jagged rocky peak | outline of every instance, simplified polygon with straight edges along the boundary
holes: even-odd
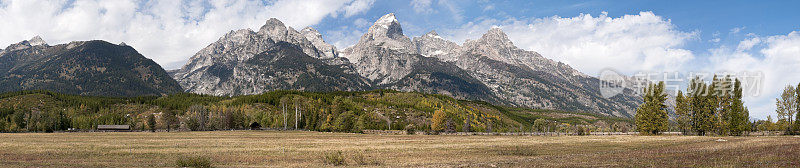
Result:
[[[258,34],[269,38],[272,38],[277,41],[286,41],[291,43],[295,43],[298,39],[294,39],[293,35],[299,35],[299,32],[290,27],[285,26],[285,24],[279,20],[275,18],[269,18],[263,26],[259,29]]]
[[[370,32],[383,33],[391,38],[403,36],[403,34],[402,29],[395,16],[392,12],[388,14],[383,16],[375,22],[373,26],[369,28]]]
[[[314,44],[309,40],[302,34],[293,28],[287,26],[282,22],[275,18],[269,18],[266,22],[259,30],[257,34],[266,38],[272,39],[274,42],[283,41],[296,45],[301,47],[305,53],[315,58],[319,58],[326,57],[326,55],[322,53],[322,51],[316,49]]]
[[[312,27],[309,26],[300,31],[302,32],[301,33],[307,37],[307,39],[311,40],[312,39],[322,39],[322,35],[317,30]]]
[[[413,41],[419,53],[424,56],[431,57],[435,57],[441,60],[446,61],[455,61],[456,57],[455,51],[461,47],[459,45],[453,42],[447,40],[439,36],[436,31],[431,31],[420,37],[414,37]]]
[[[41,37],[37,35],[38,36],[36,36],[29,40],[27,41],[29,42],[31,46],[37,46],[42,45],[46,46],[48,45]]]
[[[284,35],[286,34],[287,29],[283,22],[275,18],[271,18],[266,21],[266,23],[259,29],[259,34],[266,34],[271,36]]]
[[[402,33],[403,31],[401,26],[392,12],[388,14],[383,16],[379,19],[371,26],[366,34],[360,39],[359,43],[371,43],[374,45],[383,45],[384,48],[400,51],[412,53],[416,53],[410,39]]]
[[[424,35],[424,36],[428,37],[437,38],[441,38],[435,30],[433,30],[429,32]]]
[[[372,56],[376,49],[387,50],[391,50],[403,53],[418,54],[417,49],[409,38],[403,34],[402,28],[393,13],[388,14],[383,16],[376,21],[360,39],[357,44],[342,51],[342,56],[354,63],[358,63],[364,56]]]
[[[484,34],[478,40],[468,40],[464,43],[463,48],[467,49],[469,53],[481,55],[488,57],[488,58],[512,64],[525,64],[535,62],[528,59],[534,59],[526,55],[539,55],[534,52],[525,51],[518,48],[511,42],[506,34],[498,27],[493,27]]]
[[[12,44],[7,47],[4,51],[10,52],[11,51],[21,50],[33,47],[38,46],[48,47],[49,46],[39,35],[36,36],[29,40],[24,40],[15,44]]]
[[[172,72],[173,77],[189,92],[206,94],[223,95],[233,95],[257,93],[270,90],[272,86],[265,88],[255,88],[252,84],[260,82],[265,85],[280,85],[282,81],[275,81],[274,77],[284,77],[295,78],[297,74],[292,74],[281,72],[277,74],[265,74],[263,69],[255,70],[247,68],[253,68],[251,64],[254,57],[277,47],[288,47],[301,50],[303,55],[307,55],[314,59],[324,59],[325,63],[335,64],[343,61],[329,58],[336,58],[338,54],[335,47],[323,41],[320,33],[312,28],[306,28],[301,32],[274,18],[268,19],[256,32],[249,29],[243,29],[229,32],[213,43],[198,52],[179,70]],[[348,72],[355,71],[350,69],[345,68]]]
[[[315,29],[311,27],[307,27],[302,30],[301,29],[301,34],[308,40],[319,50],[324,53],[325,57],[323,58],[334,58],[338,57],[338,52],[335,46],[332,45],[324,41],[321,34]]]
[[[237,38],[241,38],[247,35],[252,34],[256,34],[256,32],[255,32],[248,28],[249,29],[242,29],[234,31],[232,30],[224,35],[224,36],[219,39],[221,40],[226,39],[230,39],[235,37]]]
[[[378,19],[360,39],[356,44],[346,49],[341,52],[342,57],[347,58],[350,62],[354,64],[359,74],[366,77],[374,82],[381,84],[388,84],[396,81],[410,73],[416,61],[418,52],[416,47],[408,37],[403,34],[402,29],[394,14],[390,13]]]
[[[438,35],[438,33],[434,30],[433,30],[429,32],[420,37],[415,37],[416,40],[417,38],[424,39],[436,39],[438,41],[442,41],[451,42],[447,40]]]
[[[505,32],[503,32],[501,28],[497,27],[493,27],[484,34],[478,41],[480,41],[486,44],[505,47],[512,47],[516,48],[512,42],[509,39]]]

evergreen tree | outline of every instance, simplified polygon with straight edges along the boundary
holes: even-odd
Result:
[[[149,127],[151,132],[155,132],[156,126],[156,120],[154,115],[152,114],[151,113],[148,117],[148,123],[147,121],[148,127]]]
[[[676,101],[675,110],[677,116],[675,120],[677,124],[679,129],[682,131],[683,135],[687,135],[689,131],[691,128],[691,110],[690,97],[688,96],[685,97],[681,91],[678,91],[678,93],[676,97]]]
[[[731,98],[729,114],[730,114],[729,121],[729,127],[730,135],[742,135],[746,131],[750,130],[749,116],[749,112],[744,106],[742,98],[743,96],[742,92],[741,83],[738,79],[736,79],[733,86],[733,94]]]
[[[170,131],[173,125],[177,124],[178,120],[174,113],[170,110],[168,110],[163,113],[162,114],[161,118],[163,123],[164,123],[165,128],[167,131],[168,132]]]
[[[643,98],[644,102],[637,110],[635,121],[638,129],[641,134],[650,135],[655,135],[667,130],[668,128],[668,116],[666,111],[666,107],[665,103],[666,99],[666,95],[664,92],[664,83],[663,81],[656,84],[650,84],[645,90],[645,94]]]
[[[692,126],[695,131],[699,135],[705,135],[709,131],[713,131],[713,112],[711,104],[713,104],[710,98],[709,87],[698,77],[694,77],[690,82],[690,91],[691,99],[692,122]]]
[[[717,135],[732,135],[734,131],[739,129],[740,122],[739,121],[743,109],[740,109],[741,105],[735,105],[738,99],[735,93],[737,89],[734,83],[732,78],[729,76],[722,78],[715,78],[714,87],[714,95],[716,102],[715,112],[716,120],[716,129]]]
[[[727,88],[725,80],[719,78],[715,75],[710,86],[709,93],[710,93],[709,98],[711,106],[709,109],[712,111],[713,118],[712,119],[713,128],[714,132],[718,135],[728,135],[728,122],[727,118],[731,115],[728,114],[730,108],[728,108],[728,103],[727,92],[725,91]]]

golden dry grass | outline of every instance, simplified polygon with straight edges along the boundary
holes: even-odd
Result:
[[[339,151],[343,153],[348,166],[367,167],[372,166],[387,167],[609,167],[800,167],[800,137],[706,137],[684,136],[574,136],[552,137],[522,136],[436,136],[414,135],[375,135],[308,132],[238,131],[218,131],[214,132],[183,132],[161,133],[138,132],[124,133],[38,133],[0,134],[0,167],[174,167],[177,159],[185,157],[208,157],[216,167],[311,167],[332,166],[325,164],[324,155]],[[728,141],[722,142],[714,141],[721,138]]]

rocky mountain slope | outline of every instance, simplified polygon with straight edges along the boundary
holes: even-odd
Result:
[[[286,27],[281,21],[273,18],[268,20],[257,32],[247,29],[232,31],[222,37],[216,42],[211,44],[194,55],[185,66],[172,72],[172,76],[189,92],[214,95],[237,95],[256,94],[277,89],[310,90],[316,91],[335,90],[366,90],[370,88],[362,78],[356,74],[352,67],[347,61],[337,57],[337,52],[333,46],[324,42],[318,32],[311,28],[304,29],[302,33],[290,27]],[[301,85],[311,83],[321,83],[320,86],[311,87]],[[321,81],[305,81],[313,79],[325,79]],[[289,67],[292,65],[306,67]]]
[[[418,59],[416,54],[418,54],[416,48],[408,37],[403,34],[403,30],[393,14],[387,14],[374,23],[369,29],[354,46],[347,48],[342,51],[342,56],[349,59],[355,66],[358,72],[367,78],[378,84],[387,84],[395,82],[409,74],[413,69]],[[404,53],[402,54],[392,54],[394,53]]]
[[[157,95],[181,92],[182,88],[155,62],[143,56],[130,46],[113,44],[103,41],[81,41],[51,46],[37,36],[32,39],[13,44],[0,52],[0,92],[4,92],[24,90],[49,90],[63,93],[84,95],[124,97],[150,95]]]
[[[457,47],[442,44],[452,43],[429,34],[414,39],[417,41],[438,41],[440,42],[417,43],[417,47],[435,51],[448,51],[441,54],[433,54],[427,55],[453,63],[468,71],[490,88],[499,97],[508,101],[513,105],[547,109],[554,109],[576,111],[587,111],[598,112],[618,116],[625,116],[630,117],[639,101],[630,89],[618,96],[605,99],[600,93],[600,81],[596,78],[583,74],[565,64],[547,59],[535,52],[522,50],[515,46],[500,28],[492,28],[479,39],[465,42],[463,46]]]
[[[413,38],[413,42],[416,47],[418,52],[422,55],[428,57],[434,57],[438,58],[443,61],[456,61],[456,57],[453,57],[457,54],[453,54],[455,51],[460,49],[459,45],[453,42],[446,40],[438,35],[437,31],[432,31],[420,37]]]
[[[537,108],[589,112],[625,117],[633,117],[634,109],[641,100],[628,90],[614,97],[604,99],[600,92],[600,81],[576,70],[565,64],[548,59],[535,52],[521,49],[515,46],[500,28],[492,28],[479,39],[467,41],[462,45],[446,40],[433,31],[412,39],[404,35],[401,26],[393,14],[387,14],[376,21],[356,44],[338,52],[334,46],[324,42],[320,33],[312,28],[305,28],[299,32],[271,18],[257,33],[247,29],[230,32],[192,57],[187,65],[173,72],[173,76],[188,92],[218,95],[232,95],[255,94],[278,89],[307,90],[311,91],[388,89],[443,94],[458,98],[487,101],[492,103]],[[285,60],[300,60],[294,62]]]

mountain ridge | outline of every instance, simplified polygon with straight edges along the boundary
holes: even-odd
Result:
[[[534,51],[529,51],[518,48],[499,27],[493,27],[479,38],[460,45],[440,37],[436,31],[431,31],[422,36],[411,38],[403,34],[402,27],[394,14],[389,13],[376,20],[353,46],[337,51],[335,47],[325,42],[321,34],[315,28],[307,27],[298,31],[273,18],[268,20],[257,32],[247,29],[232,31],[200,51],[181,69],[169,72],[188,92],[217,95],[230,95],[255,94],[277,89],[293,89],[311,91],[338,89],[351,90],[390,89],[443,94],[459,98],[485,101],[498,104],[546,109],[594,112],[614,116],[631,117],[640,99],[628,91],[616,97],[608,98],[601,97],[598,79],[580,72],[563,63],[551,60]],[[265,76],[258,73],[272,71],[259,66],[276,66],[271,64],[244,64],[259,54],[270,55],[269,49],[277,46],[300,49],[304,53],[291,52],[297,55],[306,55],[317,60],[300,59],[306,68],[289,68],[298,71],[307,71],[313,69],[328,69],[328,75],[306,76],[310,80],[330,86],[353,86],[325,88],[286,87],[306,72],[286,73]]]

